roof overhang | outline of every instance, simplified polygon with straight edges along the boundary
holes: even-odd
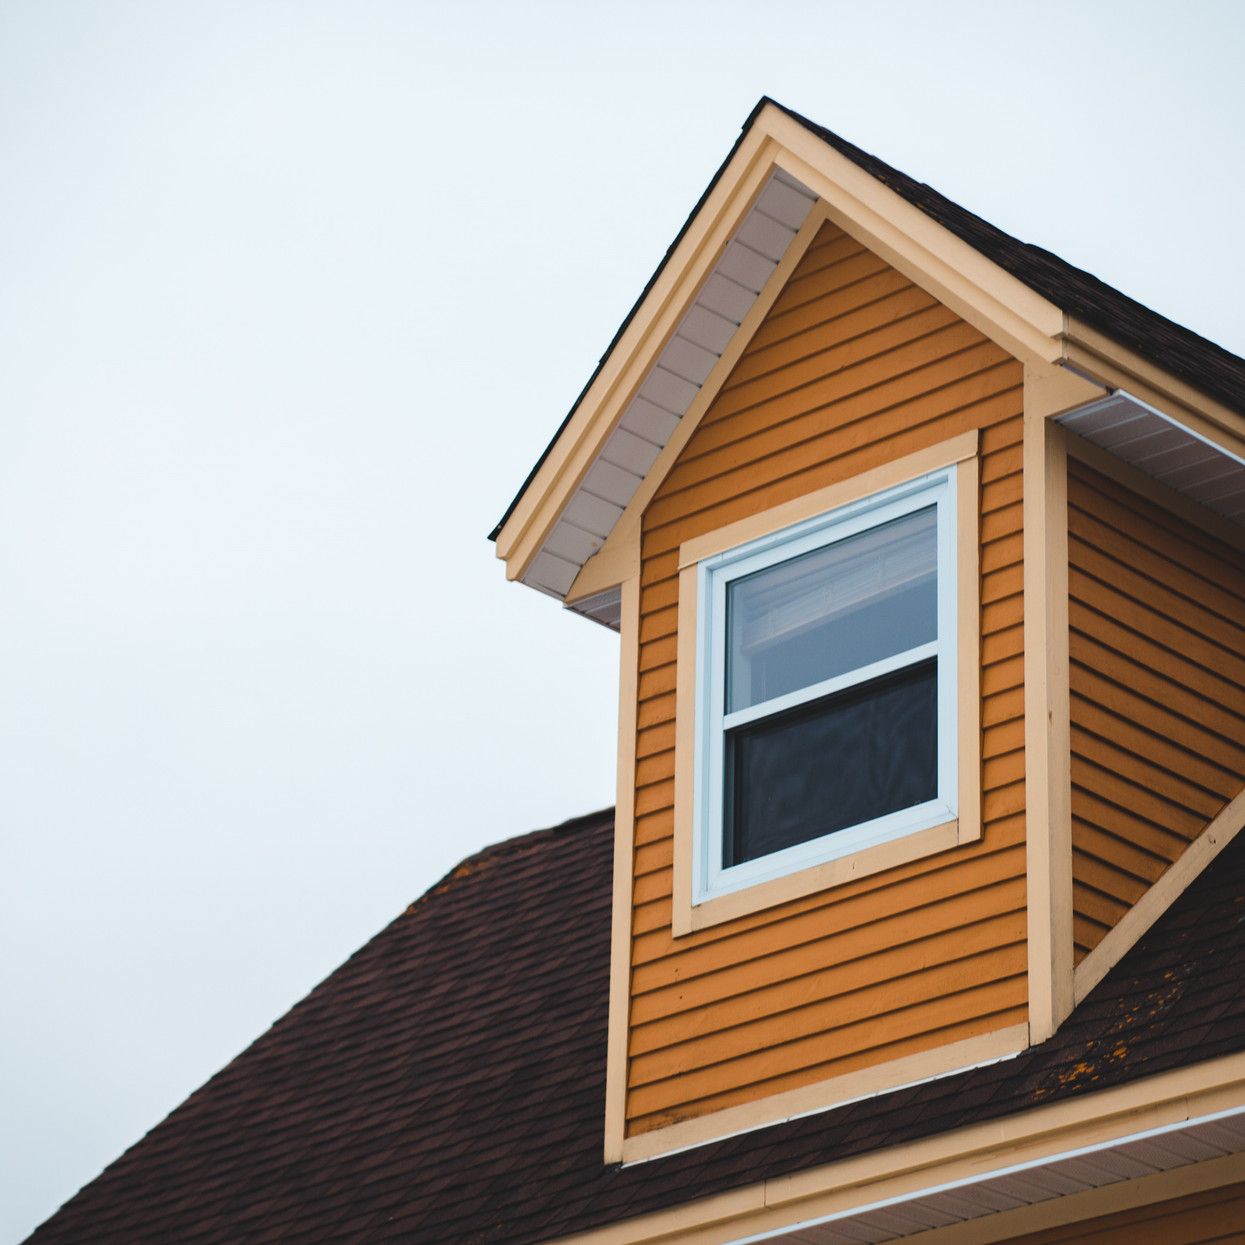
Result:
[[[778,1245],[880,1245],[937,1229],[994,1220],[1003,1231],[1011,1233],[996,1217],[1006,1216],[1022,1233],[1070,1221],[1068,1200],[1099,1191],[1217,1162],[1223,1173],[1238,1178],[1245,1172],[1245,1106],[1212,1113],[1183,1123],[1159,1126],[1120,1138],[1087,1144],[1049,1157],[1006,1164],[983,1174],[963,1177],[923,1191],[886,1198],[840,1213],[833,1213],[776,1231],[738,1238],[738,1242],[768,1241]],[[1169,1181],[1158,1185],[1165,1192],[1174,1187],[1188,1192],[1188,1184]],[[1120,1208],[1106,1203],[1100,1213]],[[1130,1196],[1122,1204],[1131,1209],[1134,1201]],[[1044,1209],[1056,1213],[1037,1216]]]
[[[1210,435],[1155,407],[1121,388],[1104,398],[1058,417],[1058,422],[1106,452],[1236,524],[1245,526],[1245,448],[1223,434]]]
[[[1085,1076],[1084,1092],[999,1118],[958,1127],[875,1152],[865,1152],[559,1239],[559,1245],[740,1245],[763,1241],[789,1245],[873,1245],[915,1237],[928,1242],[1001,1242],[1041,1229],[1079,1223],[1097,1216],[1245,1181],[1245,1054],[1237,1053],[1100,1089],[1092,1061],[1068,1067],[1073,1076]]]
[[[640,515],[727,376],[816,229],[829,219],[1024,363],[1061,364],[1114,390],[1123,374],[1129,389],[1160,413],[1174,414],[1203,441],[1223,427],[1245,445],[1245,419],[1089,329],[869,172],[774,102],[763,99],[573,409],[494,534],[507,574],[607,626],[618,628],[621,582],[635,572]]]

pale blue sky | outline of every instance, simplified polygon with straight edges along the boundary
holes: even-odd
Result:
[[[1236,3],[782,3],[757,4],[86,3],[0,2],[0,848],[0,1242],[17,1241],[463,855],[486,843],[612,802],[616,637],[505,581],[484,537],[560,420],[760,93],[774,94],[1016,234],[1046,246],[1231,349],[1245,353],[1241,227],[1244,9]]]

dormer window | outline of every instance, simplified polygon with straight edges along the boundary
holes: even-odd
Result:
[[[979,471],[977,432],[973,430],[687,540],[679,546],[678,630],[672,929],[678,936],[975,841],[981,834]]]
[[[697,660],[694,902],[844,856],[956,818],[955,567],[954,465],[710,556],[696,566]]]

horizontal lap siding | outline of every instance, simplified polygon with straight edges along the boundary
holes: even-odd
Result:
[[[1245,783],[1245,557],[1191,524],[1071,458],[1069,462],[1069,535],[1074,934],[1079,963]]]
[[[646,511],[643,527],[633,914],[633,961],[627,1109],[629,1130],[636,1133],[1024,1021],[1025,1017],[1021,459],[1022,372],[1019,364],[845,234],[828,224],[811,247]],[[983,841],[676,939],[671,932],[678,546],[693,537],[974,428],[982,429],[982,519],[984,832]]]

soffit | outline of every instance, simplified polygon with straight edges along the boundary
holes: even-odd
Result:
[[[1135,1137],[1081,1148],[1071,1153],[1033,1161],[950,1183],[938,1188],[888,1200],[797,1225],[764,1236],[744,1239],[769,1241],[779,1245],[876,1245],[909,1238],[932,1229],[983,1221],[996,1214],[1038,1206],[1043,1203],[1245,1152],[1245,1108],[1182,1124],[1151,1130]]]
[[[782,259],[815,202],[816,195],[790,175],[777,169],[770,177],[626,409],[520,582],[562,600],[585,563],[601,548]],[[617,630],[619,623],[619,594],[614,589],[573,604],[573,610]]]
[[[1107,397],[1059,417],[1059,422],[1066,428],[1169,487],[1238,524],[1245,526],[1245,458],[1121,389]]]

